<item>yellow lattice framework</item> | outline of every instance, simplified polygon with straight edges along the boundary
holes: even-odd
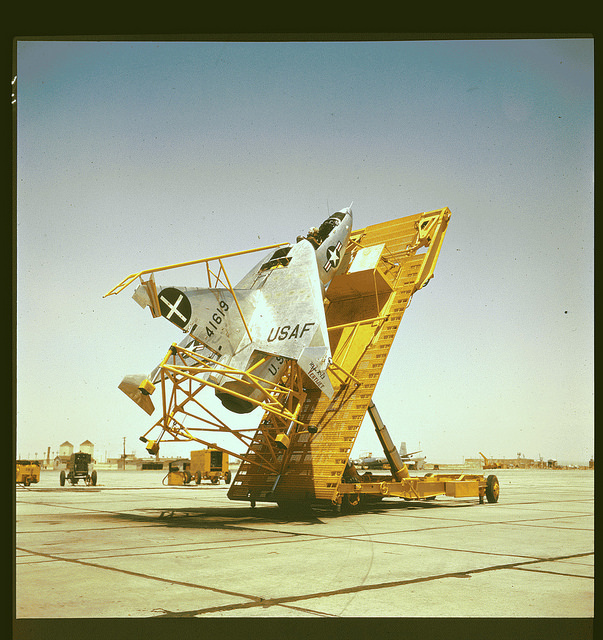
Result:
[[[271,471],[259,463],[268,453],[262,445],[268,441],[262,428],[272,422],[269,415],[265,415],[229,491],[229,498],[243,500],[298,501],[335,500],[350,454],[401,320],[413,294],[427,283],[433,273],[451,212],[445,208],[374,225],[352,233],[351,239],[353,258],[347,272],[335,277],[328,288],[325,308],[333,359],[329,374],[335,392],[331,400],[317,390],[309,389],[298,416],[301,424],[291,430],[288,448],[282,454],[278,467]]]
[[[457,497],[478,496],[495,502],[498,498],[498,482],[494,476],[451,475],[410,478],[406,468],[393,471],[393,478],[360,477],[348,459],[405,311],[415,293],[427,283],[433,275],[450,217],[448,207],[392,220],[353,231],[349,239],[347,270],[331,279],[324,301],[332,358],[327,371],[334,393],[330,398],[324,395],[293,360],[287,360],[281,379],[271,382],[256,375],[263,359],[243,372],[219,362],[219,354],[193,339],[171,347],[158,368],[162,400],[162,417],[141,437],[150,453],[158,452],[159,442],[195,441],[242,460],[228,494],[230,499],[286,504],[326,501],[334,505],[358,505],[361,495],[381,497],[391,495],[417,500],[443,494]],[[219,379],[239,380],[258,391],[257,398],[243,397],[263,410],[259,425],[241,426],[238,418],[230,416],[231,425],[210,410],[201,392],[207,387],[224,392],[225,388],[213,381]],[[138,277],[147,290],[153,315],[160,315],[154,281],[154,271],[205,263],[210,286],[223,285],[237,298],[223,264],[223,259],[251,252],[246,251],[144,271],[128,277],[107,295],[119,292]],[[234,438],[234,449],[215,441],[216,436]],[[153,441],[147,438],[153,431],[160,433]],[[242,446],[247,450],[243,455],[235,450]],[[249,330],[237,302],[248,336]]]

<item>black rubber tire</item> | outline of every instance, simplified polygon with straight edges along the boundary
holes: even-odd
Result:
[[[485,490],[487,501],[490,503],[494,503],[498,502],[500,489],[498,480],[495,475],[490,475],[487,477],[486,492]]]
[[[60,475],[60,486],[64,486],[65,484],[65,478],[66,480],[65,471],[63,470],[61,470]]]
[[[92,486],[96,486],[97,482],[97,471],[95,470],[93,470],[91,474],[91,482]]]
[[[230,484],[232,476],[231,472],[229,471],[227,471],[224,476],[224,480],[226,484]]]
[[[362,495],[358,493],[359,494],[343,494],[342,499],[341,510],[346,513],[350,513],[355,512],[360,510],[363,502]]]
[[[198,470],[195,474],[195,482],[198,486],[200,484],[202,479],[201,476],[201,474]]]

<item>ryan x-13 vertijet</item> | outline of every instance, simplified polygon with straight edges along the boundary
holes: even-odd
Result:
[[[330,398],[334,392],[327,371],[331,358],[323,300],[325,291],[335,274],[347,268],[349,258],[346,249],[352,228],[352,211],[349,207],[331,215],[317,228],[312,228],[307,236],[298,238],[296,244],[279,247],[261,260],[233,287],[210,288],[158,287],[143,281],[134,292],[133,298],[142,307],[150,307],[153,317],[163,316],[187,334],[180,345],[216,363],[215,369],[204,373],[224,407],[236,413],[247,413],[254,410],[263,390],[249,383],[248,379],[230,372],[250,371],[267,386],[279,380],[289,360],[294,360],[316,386]],[[132,375],[124,377],[119,388],[150,414],[155,410],[150,397],[160,376],[159,367],[148,376]]]

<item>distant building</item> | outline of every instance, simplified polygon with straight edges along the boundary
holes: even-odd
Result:
[[[485,463],[482,458],[465,458],[465,462],[466,464],[480,468],[486,468],[493,469],[500,468],[504,469],[521,468],[537,468],[543,466],[543,463],[523,457],[518,457],[516,458],[488,458],[488,466],[484,467]]]
[[[65,469],[68,462],[73,452],[73,445],[68,441],[66,441],[59,446],[59,451],[58,455],[54,458],[53,463],[53,469]]]
[[[121,456],[117,458],[107,458],[106,464],[109,468],[113,468],[121,470],[128,470],[140,468],[141,464],[141,460],[136,457],[134,453],[129,453]]]
[[[73,444],[67,441],[66,441],[59,446],[59,457],[70,457],[73,452]]]
[[[74,451],[74,446],[68,441],[66,441],[59,446],[59,452],[53,461],[53,469],[65,469]],[[79,451],[81,452],[90,454],[93,462],[94,462],[94,445],[90,440],[86,440],[80,444]]]
[[[94,444],[88,440],[86,440],[80,444],[80,452],[89,453],[91,456],[93,460],[94,457]]]

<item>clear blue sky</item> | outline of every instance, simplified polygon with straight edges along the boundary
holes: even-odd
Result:
[[[491,457],[539,456],[584,464],[594,454],[593,379],[594,64],[592,39],[534,40],[271,43],[20,41],[17,46],[17,451],[23,457],[57,450],[62,441],[95,443],[98,458],[120,454],[125,435],[127,451],[145,454],[138,437],[154,422],[116,388],[124,374],[149,372],[181,333],[131,300],[132,289],[104,300],[102,296],[126,275],[143,269],[294,239],[298,234],[353,201],[355,228],[448,205],[453,214],[432,283],[414,297],[401,325],[374,398],[394,440],[423,451],[431,462],[459,462],[482,451]],[[353,454],[379,449],[370,423],[364,423]],[[197,273],[175,272],[160,284],[196,284]],[[165,446],[161,454],[186,455],[194,446]],[[235,278],[250,265],[230,263]]]

